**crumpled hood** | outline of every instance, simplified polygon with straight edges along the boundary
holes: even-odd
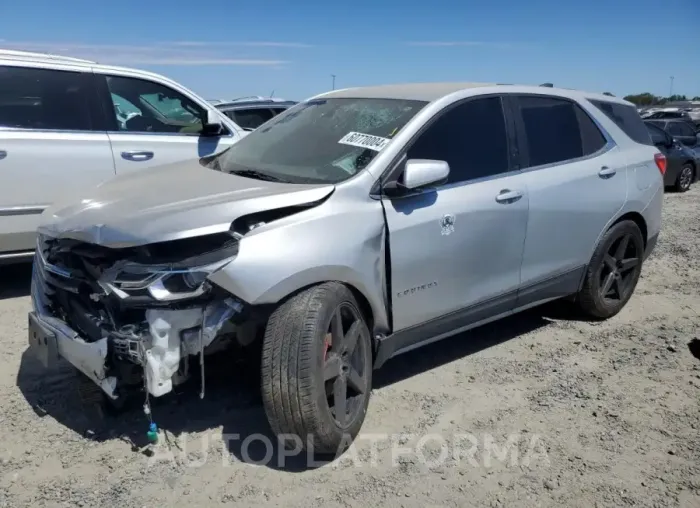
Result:
[[[110,247],[127,247],[215,233],[229,230],[231,223],[240,216],[272,209],[309,203],[323,199],[335,189],[331,184],[288,184],[264,181],[220,172],[203,167],[195,160],[148,169],[113,179],[93,189],[80,198],[54,204],[43,213],[39,232],[55,237],[69,238]]]

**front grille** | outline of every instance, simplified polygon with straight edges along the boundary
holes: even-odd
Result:
[[[40,237],[38,244],[38,258],[35,265],[37,284],[37,290],[41,291],[46,310],[55,317],[63,321],[78,332],[87,340],[95,341],[104,337],[115,324],[110,310],[101,297],[105,293],[96,281],[103,269],[114,262],[104,248],[77,241]]]

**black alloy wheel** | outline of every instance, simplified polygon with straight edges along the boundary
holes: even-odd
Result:
[[[285,440],[285,445],[296,446],[288,439],[290,435],[298,437],[297,444],[309,451],[325,455],[342,453],[352,442],[359,432],[365,417],[370,398],[373,365],[372,338],[366,321],[353,293],[347,286],[337,282],[326,282],[302,291],[280,304],[268,320],[263,344],[261,377],[264,409],[273,432]]]
[[[686,164],[682,166],[682,167],[678,175],[676,185],[676,190],[679,192],[685,192],[689,190],[691,186],[693,180],[694,172],[693,168],[690,164]]]
[[[581,310],[590,317],[596,319],[607,319],[618,313],[631,297],[635,289],[641,273],[645,252],[644,238],[639,227],[634,221],[624,220],[612,226],[601,238],[586,269],[582,285],[576,299]]]
[[[631,233],[625,233],[612,243],[604,257],[599,276],[600,297],[607,303],[615,305],[629,298],[635,283],[635,270],[641,262],[642,252],[638,252],[638,247],[634,241]]]
[[[368,337],[363,340],[357,341],[361,334],[366,333],[366,327],[356,308],[346,303],[342,303],[335,309],[324,340],[323,357],[323,377],[329,410],[337,426],[344,430],[350,427],[364,407],[363,399],[367,391],[367,382],[366,375],[371,366],[364,363],[369,354],[364,350],[369,342]]]

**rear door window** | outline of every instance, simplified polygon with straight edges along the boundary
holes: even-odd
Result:
[[[676,136],[681,136],[683,135],[682,128],[681,124],[677,122],[669,122],[668,129],[668,131],[671,135]]]
[[[601,111],[632,139],[638,143],[649,145],[653,144],[641,118],[635,107],[622,104],[599,100],[590,100],[588,101]]]
[[[92,75],[87,73],[31,68],[3,66],[0,69],[0,127],[42,130],[85,131],[95,130],[96,126],[97,96],[92,86]]]
[[[563,162],[594,154],[606,145],[606,138],[587,113],[572,101],[555,97],[537,96],[517,96],[515,102],[522,126],[521,131],[525,163],[525,167],[532,167]]]
[[[672,135],[676,136],[691,137],[695,137],[695,133],[693,129],[688,124],[681,122],[669,122],[669,131]]]

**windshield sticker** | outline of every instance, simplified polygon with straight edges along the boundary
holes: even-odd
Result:
[[[372,135],[355,132],[350,132],[338,141],[338,143],[378,151],[382,150],[390,141],[390,139]]]

